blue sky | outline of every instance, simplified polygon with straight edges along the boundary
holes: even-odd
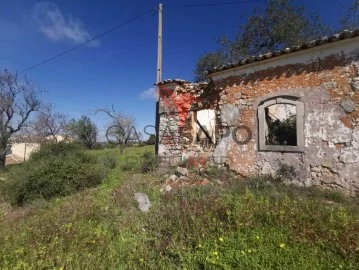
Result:
[[[77,118],[84,114],[91,116],[102,132],[107,122],[106,116],[92,115],[95,109],[113,105],[122,112],[134,116],[138,127],[154,124],[155,116],[155,100],[146,94],[156,80],[157,44],[157,14],[150,14],[105,36],[93,43],[82,47],[26,73],[28,77],[46,91],[45,100],[54,104],[56,110],[64,113],[71,117]],[[0,0],[0,68],[19,72],[25,69],[74,46],[99,33],[116,26],[137,15],[158,6],[158,1],[150,0],[127,1],[115,0],[111,1],[61,0],[46,1],[24,0]],[[234,37],[239,28],[246,21],[243,17],[251,15],[253,9],[263,7],[264,1],[233,5],[198,7],[166,7],[166,5],[229,2],[228,0],[186,0],[184,1],[164,1],[163,35],[163,79],[174,78],[193,80],[193,70],[198,56],[218,48],[214,38],[223,35]],[[337,27],[339,21],[354,0],[292,0],[296,4],[304,4],[307,11],[319,14],[325,24]]]

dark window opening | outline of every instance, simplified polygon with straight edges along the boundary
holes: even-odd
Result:
[[[289,104],[275,104],[265,108],[265,118],[267,126],[266,139],[266,145],[284,145],[297,146],[297,125],[296,118],[297,120],[296,111],[296,106]]]

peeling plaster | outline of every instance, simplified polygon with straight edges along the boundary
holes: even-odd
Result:
[[[192,156],[212,156],[215,164],[225,165],[240,175],[245,176],[258,173],[275,175],[284,163],[295,171],[295,177],[288,183],[303,186],[319,186],[325,189],[340,189],[352,195],[359,195],[359,91],[353,90],[353,83],[358,81],[359,69],[358,38],[330,45],[327,50],[323,47],[319,49],[309,49],[300,53],[281,57],[277,59],[221,72],[212,76],[213,80],[210,84],[195,84],[185,83],[175,86],[176,94],[191,93],[201,101],[192,105],[191,110],[212,109],[216,110],[216,146],[209,150],[194,144],[191,116],[185,120],[183,130],[179,131],[176,126],[176,116],[161,117],[160,132],[168,124],[175,130],[179,146],[160,144],[160,154],[184,158]],[[276,95],[284,95],[297,96],[304,105],[304,153],[262,151],[258,151],[258,134],[257,107],[264,101]],[[246,136],[242,131],[233,135],[235,128],[244,124],[251,130],[252,136],[247,144],[243,145],[237,143],[234,139],[242,140]]]

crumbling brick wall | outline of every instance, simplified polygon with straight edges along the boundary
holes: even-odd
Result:
[[[212,82],[208,84],[175,83],[173,95],[191,93],[196,99],[191,105],[190,111],[201,106],[215,109],[217,115],[218,135],[215,149],[206,153],[212,154],[214,163],[225,165],[240,175],[245,176],[253,174],[276,174],[285,168],[289,169],[288,181],[302,186],[320,186],[327,188],[344,190],[353,195],[359,195],[359,45],[359,38],[351,39],[296,53],[211,74]],[[258,142],[258,107],[262,101],[277,96],[296,96],[304,105],[304,150],[296,152],[266,151],[259,151]],[[167,113],[162,110],[160,121],[160,135],[168,125],[175,133],[176,141],[168,145],[165,139],[160,145],[160,156],[176,156],[179,161],[186,157],[205,153],[201,148],[193,144],[193,136],[190,112],[185,119],[180,119],[177,108],[173,108],[172,115],[166,107]],[[180,129],[178,122],[184,123]]]

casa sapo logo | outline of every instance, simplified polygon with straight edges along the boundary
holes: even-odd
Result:
[[[182,131],[191,108],[195,102],[203,101],[204,100],[189,93],[184,93],[176,94],[174,90],[161,85],[157,89],[157,94],[168,111],[168,117],[174,117],[177,113],[178,117],[177,128],[175,131],[168,123],[159,138],[159,143],[161,144],[165,138],[166,144],[179,144],[176,140],[175,134]],[[106,132],[106,138],[109,143],[117,145],[126,145],[132,143],[142,143],[150,145],[155,143],[155,134],[157,134],[155,125],[146,125],[143,130],[143,133],[149,136],[149,140],[143,141],[141,140],[139,134],[134,126],[126,127],[119,125],[111,125]],[[231,136],[234,142],[239,145],[246,145],[252,138],[252,132],[250,128],[244,125],[240,125],[231,129],[227,126],[222,136],[224,138]],[[197,124],[199,127],[198,135],[204,134],[210,143],[211,144],[215,145],[216,141],[210,136],[207,127],[197,120]],[[241,139],[236,135],[241,134]],[[225,122],[222,126],[226,126]]]

